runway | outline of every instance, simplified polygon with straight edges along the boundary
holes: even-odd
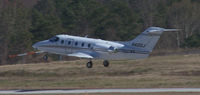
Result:
[[[166,92],[181,92],[179,93],[184,92],[200,92],[200,88],[154,88],[150,89],[89,89],[73,90],[0,90],[0,94],[73,94],[90,93],[149,93]]]

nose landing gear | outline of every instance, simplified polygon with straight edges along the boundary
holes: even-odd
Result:
[[[48,55],[46,53],[43,57],[44,60],[47,61],[48,61]]]

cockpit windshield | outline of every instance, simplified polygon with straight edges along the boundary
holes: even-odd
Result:
[[[59,41],[59,37],[55,36],[49,39],[50,42],[55,42]]]

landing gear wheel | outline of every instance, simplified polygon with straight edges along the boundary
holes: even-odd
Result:
[[[108,60],[104,60],[103,63],[104,67],[108,67],[109,65],[109,61]]]
[[[43,59],[46,61],[48,61],[48,55],[47,54],[43,56]]]
[[[93,64],[92,61],[90,61],[86,64],[87,68],[92,68]]]

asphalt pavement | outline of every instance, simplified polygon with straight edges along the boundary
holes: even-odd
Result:
[[[0,94],[74,94],[78,93],[76,94],[85,93],[153,93],[170,92],[181,92],[179,93],[186,92],[200,92],[200,88],[150,88],[146,89],[88,89],[72,90],[0,90]]]

